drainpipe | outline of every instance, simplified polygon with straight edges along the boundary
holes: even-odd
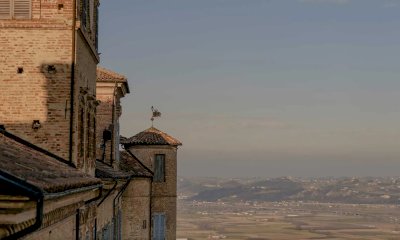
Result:
[[[4,238],[3,240],[19,239],[20,238],[35,231],[41,227],[43,219],[43,207],[44,195],[40,189],[9,174],[0,170],[0,180],[7,182],[23,192],[36,201],[36,212],[35,223],[30,226],[12,234]]]
[[[115,189],[118,183],[118,181],[116,180],[114,180],[115,182],[113,186],[102,199],[97,205],[98,208],[104,201]]]
[[[74,96],[75,78],[75,74],[76,42],[76,18],[77,6],[76,1],[78,0],[72,0],[73,4],[72,8],[73,10],[72,25],[72,48],[71,67],[70,88],[70,121],[69,142],[69,160],[72,164],[73,162],[73,153],[72,155],[73,147],[73,138],[74,116]]]
[[[75,225],[76,231],[76,240],[79,240],[80,238],[80,209],[77,209],[76,214],[76,218],[75,222],[76,226]]]
[[[116,201],[118,198],[118,202],[124,192],[131,181],[133,177],[131,177],[133,176],[129,177],[127,181],[123,186],[116,196],[113,200],[113,213],[114,229],[114,237],[117,233],[119,237],[119,235],[117,231],[118,230],[117,228],[116,219],[115,215],[116,209]]]

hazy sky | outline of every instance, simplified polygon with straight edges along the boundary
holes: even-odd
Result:
[[[331,176],[400,175],[400,1],[392,0],[131,0],[109,1],[103,0],[101,4],[100,45],[101,65],[127,75],[132,93],[123,99],[122,135],[129,137],[151,126],[149,109],[153,104],[163,113],[162,118],[155,122],[156,127],[173,135],[184,143],[179,152],[179,175],[184,176]]]

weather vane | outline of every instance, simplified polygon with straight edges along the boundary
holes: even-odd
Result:
[[[161,112],[157,111],[159,110],[157,109],[152,106],[151,108],[152,112],[152,116],[151,119],[152,123],[152,127],[153,127],[153,123],[155,118],[157,117],[161,117]]]

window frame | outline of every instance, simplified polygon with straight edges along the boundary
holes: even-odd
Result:
[[[165,154],[155,154],[154,161],[154,182],[165,182],[166,180],[166,167]],[[159,161],[161,161],[162,167],[162,172],[160,173]]]

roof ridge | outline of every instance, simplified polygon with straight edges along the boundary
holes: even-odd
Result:
[[[124,75],[111,70],[100,66],[98,66],[97,69],[99,71],[101,71],[107,74],[111,75],[116,78],[121,78],[119,79],[127,80],[127,77]]]

